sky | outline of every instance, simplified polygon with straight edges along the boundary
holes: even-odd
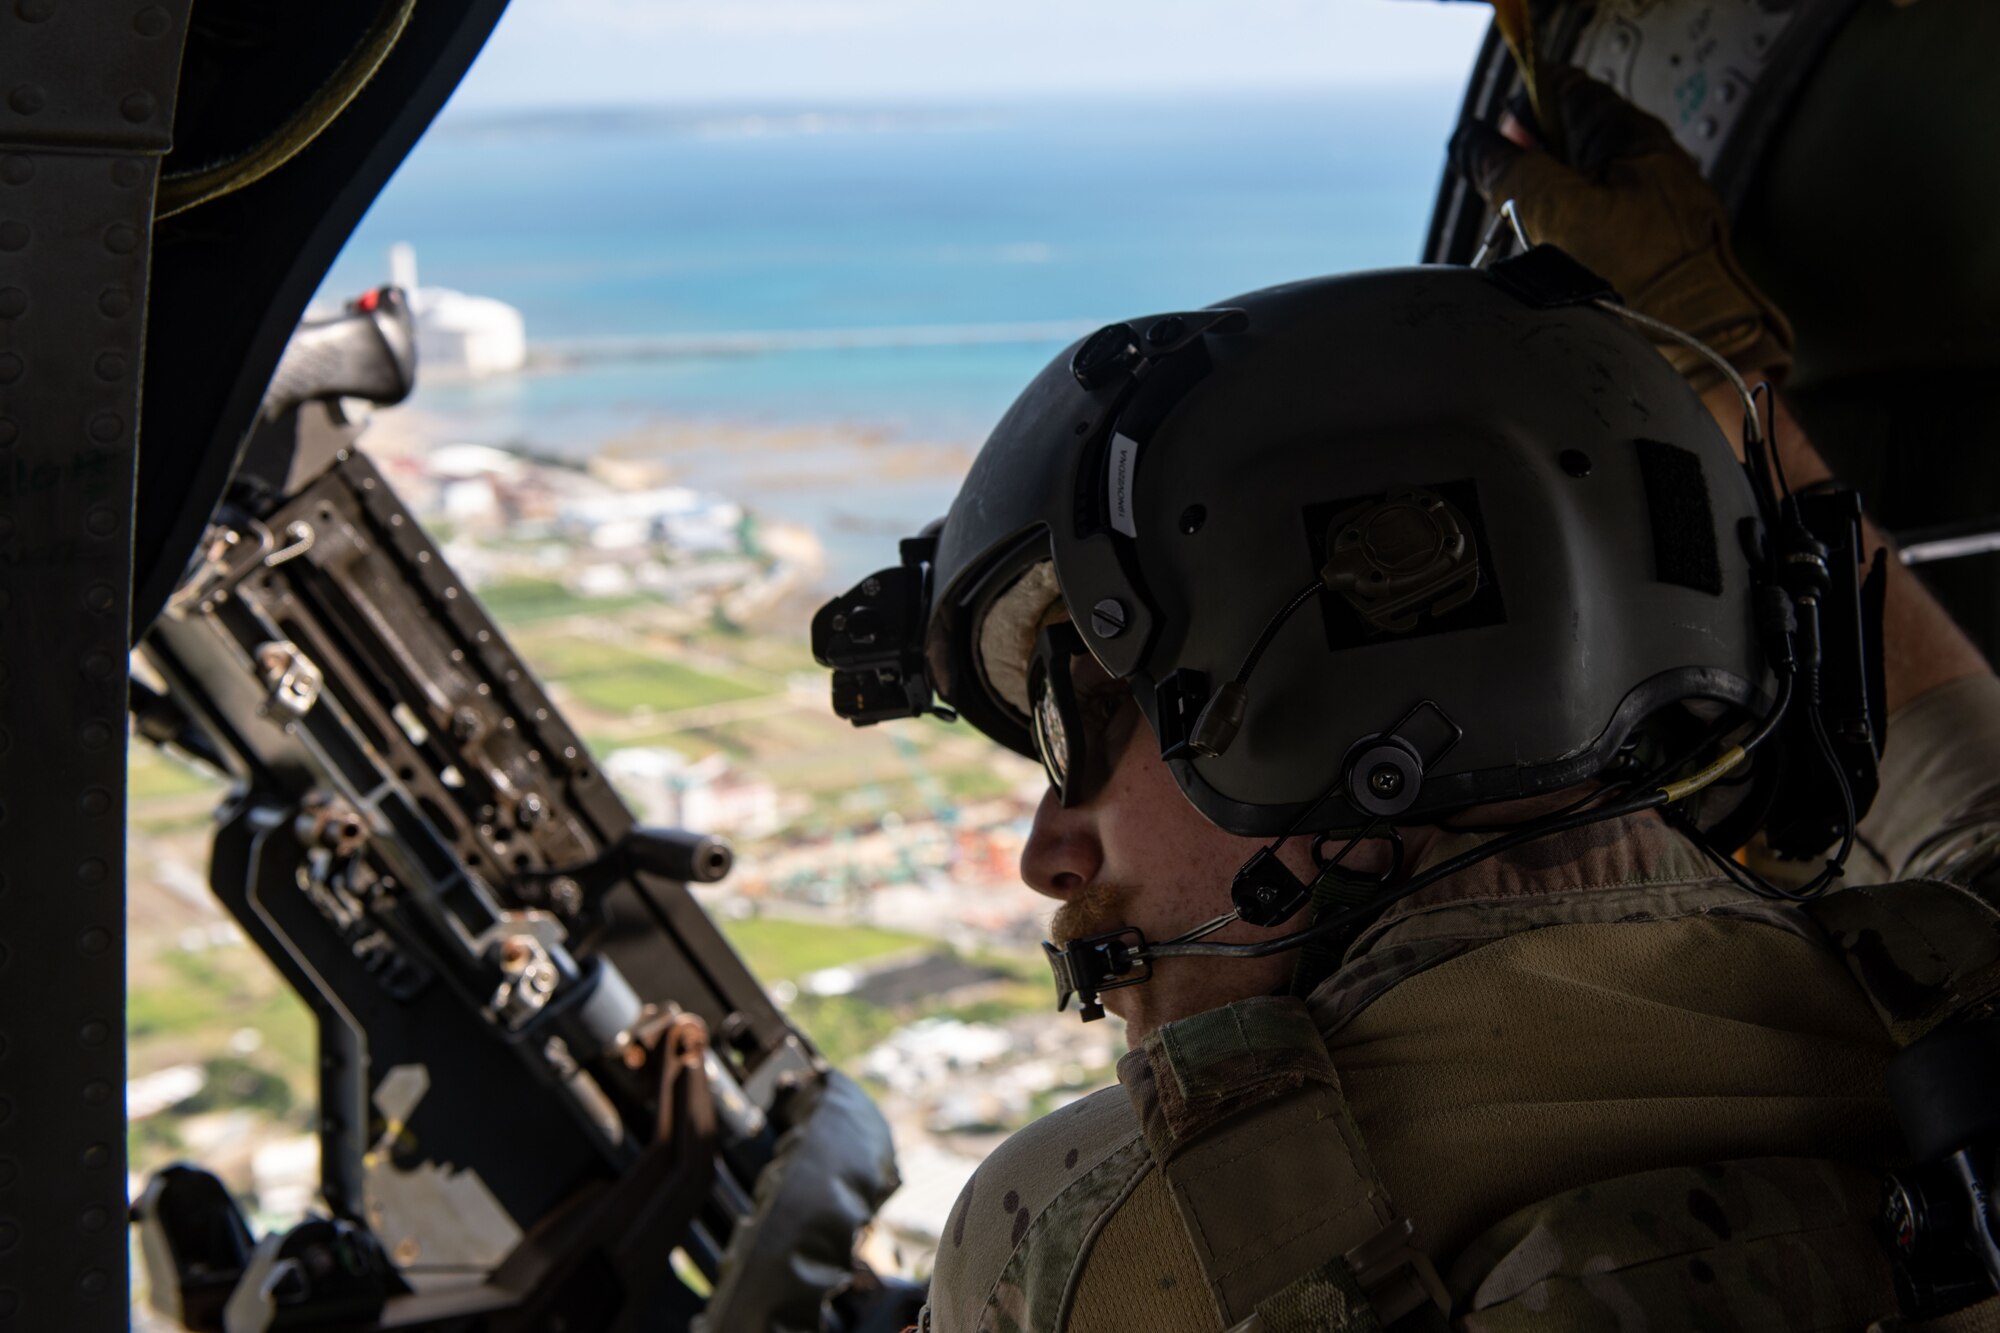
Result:
[[[458,113],[633,103],[893,102],[1227,92],[1371,85],[1461,85],[1492,12],[1486,5],[1425,0],[515,0],[452,103]]]

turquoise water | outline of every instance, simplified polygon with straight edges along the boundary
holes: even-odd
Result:
[[[449,420],[453,436],[577,454],[668,421],[864,427],[895,438],[962,447],[977,442],[1023,384],[1075,335],[1112,319],[1200,304],[1303,275],[1414,261],[1437,183],[1459,91],[1438,87],[1308,97],[924,110],[633,111],[445,121],[420,145],[363,223],[324,288],[330,298],[384,280],[386,246],[401,239],[416,246],[423,282],[503,299],[523,310],[539,369],[501,383],[423,386],[416,405]],[[942,477],[746,499],[824,529],[888,531],[939,513],[953,486]],[[725,487],[732,479],[719,459],[694,479]]]

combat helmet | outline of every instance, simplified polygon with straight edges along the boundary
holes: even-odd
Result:
[[[903,544],[902,561],[826,605],[814,621],[815,654],[834,670],[834,708],[858,724],[929,711],[954,713],[1015,752],[1044,753],[1061,718],[1037,719],[1030,677],[1055,604],[1065,605],[1081,648],[1132,690],[1183,792],[1216,826],[1251,837],[1430,820],[1464,806],[1555,791],[1602,773],[1655,720],[1680,713],[1751,718],[1771,704],[1772,685],[1752,618],[1757,497],[1705,406],[1654,347],[1598,301],[1609,294],[1558,252],[1542,247],[1488,270],[1428,267],[1357,273],[1272,287],[1205,308],[1115,323],[1065,350],[1024,391],[987,440],[945,520]]]

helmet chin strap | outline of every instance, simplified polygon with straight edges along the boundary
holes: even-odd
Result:
[[[1046,940],[1042,946],[1058,991],[1057,1012],[1065,1011],[1072,993],[1079,998],[1082,1021],[1101,1019],[1106,1012],[1098,997],[1104,991],[1140,984],[1152,977],[1152,960],[1188,946],[1196,946],[1209,936],[1240,920],[1276,926],[1307,900],[1331,903],[1336,911],[1371,901],[1402,869],[1402,841],[1392,828],[1388,832],[1397,849],[1393,865],[1379,877],[1359,877],[1341,870],[1341,862],[1360,843],[1378,834],[1379,818],[1351,837],[1321,868],[1310,885],[1302,884],[1276,859],[1275,851],[1296,833],[1296,828],[1255,853],[1238,871],[1232,882],[1232,894],[1240,903],[1266,895],[1285,880],[1297,886],[1297,902],[1275,920],[1261,921],[1254,906],[1247,915],[1242,905],[1159,944],[1149,946],[1140,928],[1126,926],[1080,938],[1061,948]],[[1299,948],[1313,932],[1298,932]]]

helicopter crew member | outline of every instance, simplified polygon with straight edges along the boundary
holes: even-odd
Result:
[[[1663,128],[1591,82],[1561,85],[1570,161],[1472,129],[1454,154],[1491,202],[1511,197],[1538,247],[1484,270],[1394,270],[1305,282],[1102,331],[1039,376],[995,430],[941,529],[904,544],[904,561],[820,612],[814,648],[835,671],[835,706],[858,722],[933,710],[933,693],[991,737],[1043,760],[1051,780],[1022,860],[1025,880],[1057,901],[1049,950],[1060,987],[1128,1022],[1119,1082],[1018,1132],[975,1173],[944,1227],[924,1326],[939,1333],[1253,1329],[1860,1329],[1898,1314],[1897,1273],[1877,1232],[1883,1170],[1908,1156],[1884,1083],[1898,1048],[1978,1001],[1961,979],[2000,968],[1976,895],[1939,884],[1898,887],[1891,927],[1862,885],[1921,879],[1979,885],[2000,855],[2000,683],[1913,577],[1892,561],[1863,573],[1878,536],[1813,488],[1827,473],[1790,420],[1746,413],[1743,385],[1782,371],[1789,330],[1730,260],[1723,209]],[[1881,588],[1885,672],[1867,646]]]

